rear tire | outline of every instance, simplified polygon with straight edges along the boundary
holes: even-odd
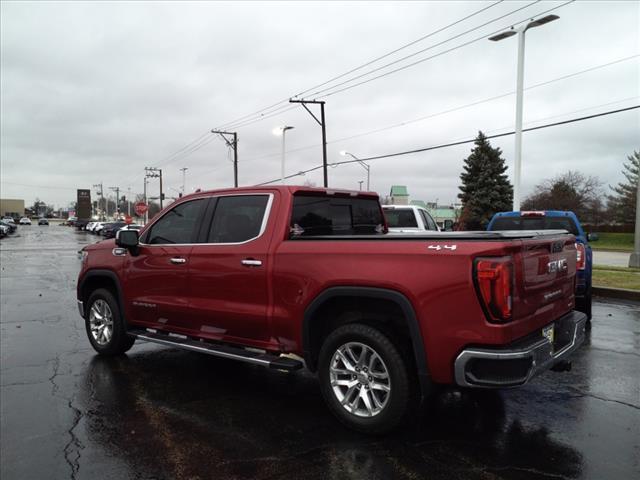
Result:
[[[341,422],[350,428],[364,433],[377,434],[388,432],[400,424],[408,412],[410,401],[410,387],[408,366],[394,343],[380,331],[368,325],[354,323],[341,326],[329,334],[321,348],[318,365],[318,370],[321,392],[330,410]]]
[[[124,321],[118,303],[111,291],[104,289],[97,289],[91,294],[87,303],[87,309],[85,313],[85,321],[86,331],[91,344],[98,354],[112,356],[122,354],[129,350],[135,342],[135,338],[127,335]]]

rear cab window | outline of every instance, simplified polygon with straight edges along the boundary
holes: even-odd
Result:
[[[311,194],[302,192],[294,195],[293,200],[293,206],[290,224],[291,237],[354,235],[374,235],[384,232],[384,218],[377,198],[348,197]]]
[[[572,234],[578,236],[579,232],[575,222],[569,217],[534,216],[530,217],[500,217],[496,219],[491,226],[490,231],[519,230],[566,230]]]

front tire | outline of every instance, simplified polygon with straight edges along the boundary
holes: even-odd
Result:
[[[86,331],[91,344],[98,354],[112,356],[122,354],[129,350],[135,342],[135,338],[127,335],[125,326],[119,306],[111,291],[104,289],[97,289],[91,294],[87,303],[87,310],[85,316],[85,321]]]
[[[409,375],[407,364],[392,341],[380,331],[370,326],[362,324],[346,324],[331,332],[322,345],[319,358],[319,376],[321,392],[332,413],[344,424],[350,428],[364,433],[377,434],[388,432],[400,424],[408,411],[410,398]]]

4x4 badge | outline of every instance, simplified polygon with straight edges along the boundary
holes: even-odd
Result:
[[[429,244],[428,249],[433,249],[439,251],[442,249],[445,249],[454,251],[457,249],[457,245],[453,244],[455,245],[430,245]]]

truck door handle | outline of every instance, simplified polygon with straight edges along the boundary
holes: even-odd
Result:
[[[243,259],[241,262],[242,265],[247,266],[260,266],[262,265],[262,261],[253,259]]]
[[[186,259],[177,257],[175,257],[170,259],[170,263],[175,264],[184,264],[186,263]]]

